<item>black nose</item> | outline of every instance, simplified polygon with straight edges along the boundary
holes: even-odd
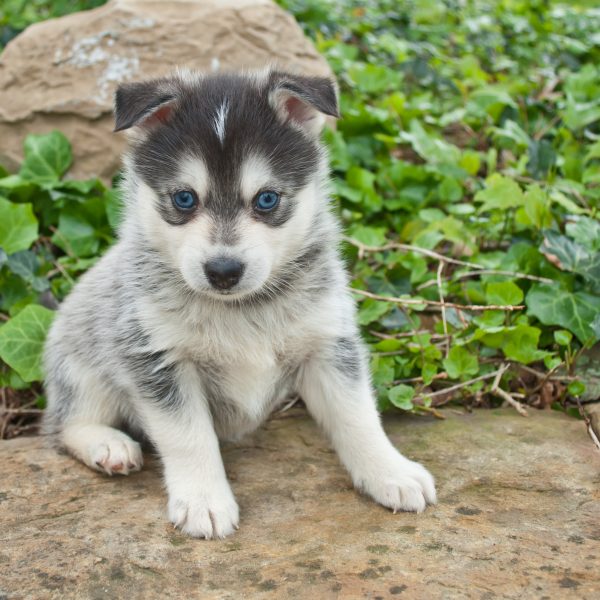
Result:
[[[244,264],[234,259],[223,257],[212,259],[205,263],[204,267],[204,271],[208,279],[213,287],[224,290],[233,287],[240,279],[244,270]]]

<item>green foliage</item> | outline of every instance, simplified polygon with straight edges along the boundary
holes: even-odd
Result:
[[[118,211],[118,195],[98,180],[79,181],[65,180],[63,176],[71,163],[71,145],[59,131],[44,135],[29,135],[24,144],[24,160],[19,173],[0,177],[0,233],[0,309],[6,323],[0,327],[0,357],[3,361],[1,379],[19,387],[21,382],[34,382],[43,379],[41,359],[43,342],[54,313],[43,306],[54,307],[68,293],[77,277],[93,264],[114,238],[113,229]]]
[[[580,291],[571,293],[545,285],[532,287],[527,297],[527,302],[530,314],[538,318],[540,322],[546,325],[557,325],[565,328],[574,334],[582,343],[590,345],[598,341],[600,337],[598,331],[593,329],[592,325],[595,319],[600,312],[600,297]]]
[[[412,399],[414,397],[415,391],[413,387],[403,384],[399,384],[388,390],[388,398],[395,407],[405,410],[410,410],[413,408]]]
[[[106,0],[3,0],[0,4],[0,49],[21,31],[31,24],[39,21],[64,15],[75,11],[86,10],[104,4]]]
[[[571,373],[579,350],[600,341],[600,67],[600,12],[581,5],[503,0],[480,0],[469,3],[379,0],[367,6],[355,0],[286,0],[281,3],[294,14],[332,66],[340,83],[342,117],[335,132],[326,132],[334,176],[333,191],[350,239],[345,252],[353,274],[352,287],[385,297],[423,299],[422,306],[358,297],[359,321],[375,356],[372,366],[381,407],[420,408],[432,391],[490,373],[506,361],[516,365],[503,376],[504,389],[516,391],[519,365],[530,365],[541,373],[564,362]],[[442,300],[460,305],[496,305],[523,309],[478,311],[435,306]],[[423,251],[432,251],[467,264],[445,263],[439,273],[440,259]],[[464,386],[466,393],[489,389],[489,383]],[[406,388],[405,380],[416,381],[416,390],[411,395]]]
[[[36,217],[34,216],[31,204],[14,204],[5,199],[0,196],[0,246],[5,252],[10,254],[27,248],[38,238],[38,223]]]
[[[449,350],[448,357],[443,360],[443,365],[449,377],[453,379],[459,379],[465,376],[472,376],[477,374],[479,370],[479,365],[477,357],[462,346],[454,346]]]
[[[21,312],[0,328],[0,357],[17,372],[20,377],[26,382],[39,381],[43,376],[41,367],[43,347],[47,332],[53,319],[54,313],[42,306],[31,304],[24,308]]]
[[[341,118],[336,129],[324,132],[333,171],[332,193],[349,238],[344,250],[352,275],[352,289],[367,290],[384,301],[358,295],[358,319],[372,354],[373,381],[382,409],[432,410],[446,386],[458,386],[468,399],[488,392],[495,373],[505,363],[511,364],[499,383],[508,391],[529,392],[521,365],[532,371],[572,374],[580,351],[600,341],[600,36],[600,12],[574,4],[567,7],[547,1],[477,0],[472,3],[376,0],[367,6],[357,0],[280,0],[293,13],[333,68],[340,83]],[[64,178],[72,160],[68,140],[58,132],[26,138],[24,162],[18,174],[0,176],[0,294],[2,381],[16,389],[41,378],[40,347],[51,318],[43,306],[54,307],[112,242],[119,215],[119,195],[97,180],[75,181]],[[34,20],[101,3],[7,0],[1,10],[4,40]],[[569,379],[568,395],[581,395],[583,385]],[[486,310],[474,309],[472,305],[502,307]]]

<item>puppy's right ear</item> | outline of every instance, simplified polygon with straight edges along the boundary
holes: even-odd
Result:
[[[168,121],[177,99],[175,87],[171,81],[166,79],[157,79],[149,81],[123,84],[117,88],[115,99],[115,132],[129,129],[135,126],[141,126],[147,129],[158,124]]]

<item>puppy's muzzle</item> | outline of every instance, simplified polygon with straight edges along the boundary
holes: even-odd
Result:
[[[207,278],[213,287],[220,290],[226,290],[231,288],[237,284],[241,278],[245,268],[244,264],[234,259],[226,257],[218,257],[209,261],[204,264],[204,271]]]

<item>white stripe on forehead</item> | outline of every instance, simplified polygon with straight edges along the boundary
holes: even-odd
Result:
[[[224,100],[218,109],[213,121],[214,127],[215,132],[222,146],[223,145],[225,134],[225,128],[226,120],[229,108],[229,103],[228,99],[224,99]]]
[[[181,186],[191,187],[196,193],[201,201],[205,197],[209,189],[209,177],[208,170],[205,163],[201,158],[194,156],[189,156],[182,159],[179,167],[177,184]]]
[[[258,154],[252,154],[244,160],[240,173],[240,188],[243,199],[251,199],[260,191],[266,189],[273,185],[273,174],[267,159]]]

